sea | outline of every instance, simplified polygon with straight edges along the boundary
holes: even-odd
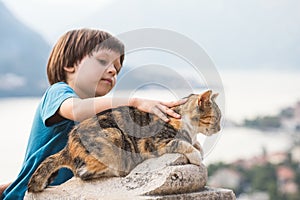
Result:
[[[265,151],[270,153],[273,152],[285,151],[290,147],[293,141],[291,134],[286,131],[267,132],[238,126],[233,126],[231,122],[239,124],[245,119],[250,119],[259,115],[273,115],[278,113],[283,108],[295,105],[297,101],[300,101],[300,72],[256,71],[226,71],[220,73],[224,89],[223,96],[219,97],[220,104],[225,104],[222,108],[223,115],[221,132],[211,137],[199,135],[198,140],[203,146],[205,151],[204,162],[207,165],[217,162],[231,162],[240,159],[245,159],[260,155]],[[25,97],[23,98],[4,98],[0,99],[0,124],[1,128],[0,139],[0,184],[14,180],[18,174],[22,165],[33,118],[41,97]],[[146,98],[157,99],[163,101],[170,101],[179,98],[172,91],[157,89],[149,89],[145,90],[137,90],[133,92],[129,92],[131,96]],[[196,89],[195,93],[200,92],[201,89]]]

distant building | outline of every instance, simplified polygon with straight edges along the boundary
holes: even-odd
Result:
[[[289,167],[285,166],[281,166],[277,168],[277,174],[278,186],[278,190],[283,194],[296,194],[298,190],[298,187],[296,183],[295,182],[295,172]]]
[[[234,162],[233,165],[238,166],[240,166],[246,169],[250,169],[255,166],[262,166],[268,163],[274,164],[275,165],[283,163],[288,159],[288,154],[285,152],[274,152],[274,153],[259,155],[261,156],[253,156],[252,158],[246,159],[240,159]],[[299,156],[297,157],[300,161],[300,146],[298,150],[297,153],[295,148],[295,156]]]
[[[300,146],[298,146],[294,147],[291,151],[291,155],[292,161],[296,162],[300,164]]]
[[[267,156],[267,160],[271,163],[275,165],[278,164],[285,162],[288,158],[288,156],[286,152],[274,152],[276,153],[272,153]]]
[[[240,173],[234,170],[226,168],[222,168],[224,169],[220,169],[214,173],[214,174],[209,177],[209,185],[213,186],[214,187],[228,187],[233,189],[238,187],[242,181],[242,177]]]
[[[247,193],[249,194],[244,193],[239,196],[238,199],[239,200],[270,200],[270,198],[267,192],[255,192],[251,193]]]

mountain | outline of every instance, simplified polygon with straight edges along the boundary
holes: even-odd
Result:
[[[50,49],[49,44],[37,33],[22,23],[6,8],[4,4],[0,1],[0,54],[0,97],[17,96],[40,96],[47,86],[46,69],[46,64]]]

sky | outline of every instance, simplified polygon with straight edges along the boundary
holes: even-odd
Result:
[[[140,28],[151,27],[173,30],[190,38],[196,42],[208,52],[219,66],[252,68],[253,67],[268,68],[272,67],[285,70],[292,68],[300,68],[300,45],[300,25],[300,1],[296,0],[245,0],[241,1],[235,0],[191,0],[187,1],[177,0],[154,0],[150,1],[128,0],[44,0],[2,0],[17,17],[27,25],[41,34],[51,45],[65,32],[69,29],[83,27],[99,28],[110,32],[115,35]]]
[[[97,13],[107,8],[112,8],[118,5],[120,1],[116,0],[42,0],[44,1],[36,0],[2,0],[8,7],[19,19],[30,27],[43,35],[50,43],[55,42],[57,38],[61,33],[62,30],[66,30],[75,27],[88,25],[90,26],[99,25],[92,20],[97,21]],[[113,10],[111,12],[113,16],[118,18],[126,13],[127,17],[130,15],[135,16],[141,14],[142,10],[135,10],[133,4],[147,8],[147,6],[150,11],[149,4],[142,1],[130,0],[125,0],[127,7],[121,7],[124,13],[118,12],[118,13]],[[214,2],[204,1],[201,2],[201,6],[210,10],[219,10],[223,3],[221,0],[214,0]],[[169,3],[178,3],[183,1],[177,0],[171,0],[163,1],[153,0],[150,7],[156,7],[156,3],[160,7],[168,6]],[[139,25],[132,27],[136,29]],[[193,0],[189,2],[196,2]],[[112,24],[114,27],[116,24]]]
[[[70,28],[75,27],[78,22],[86,20],[94,13],[102,7],[113,2],[109,0],[47,0],[2,0],[5,4],[13,13],[20,20],[33,29],[42,34],[42,35],[48,42],[52,43],[65,31]]]

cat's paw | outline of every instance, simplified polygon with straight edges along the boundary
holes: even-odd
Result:
[[[202,156],[200,152],[195,150],[195,151],[190,152],[192,153],[186,153],[185,155],[188,159],[191,164],[194,164],[200,166],[202,162],[203,158],[202,160]]]

